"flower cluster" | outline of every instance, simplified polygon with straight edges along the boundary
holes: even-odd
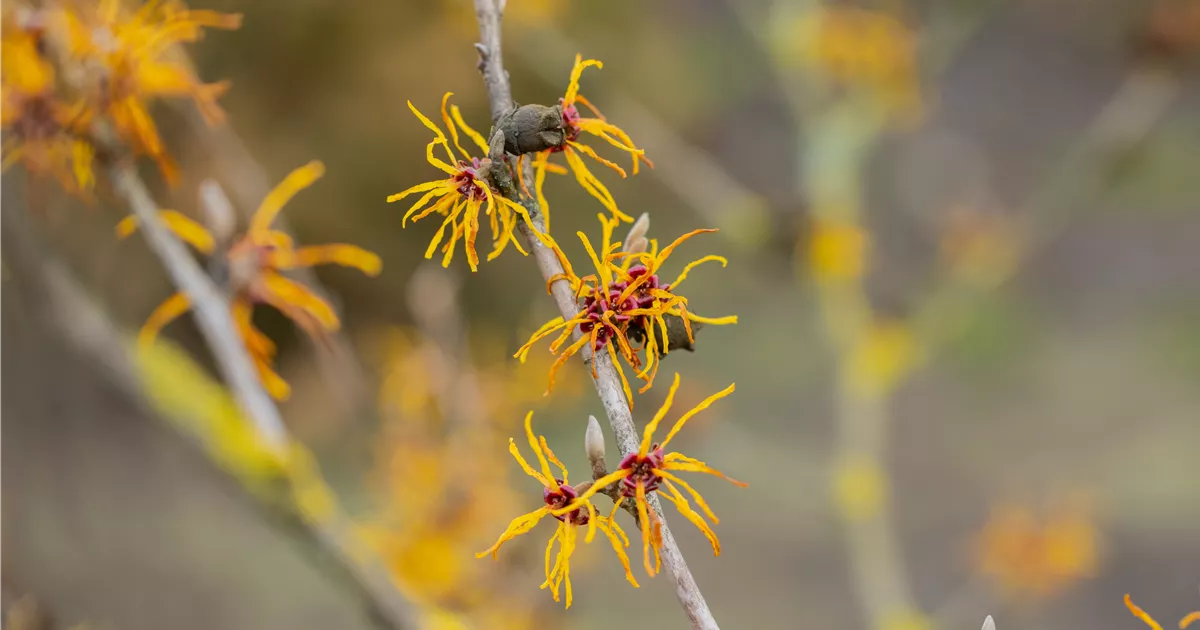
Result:
[[[637,175],[640,161],[652,167],[652,162],[644,156],[644,150],[637,148],[631,138],[623,130],[609,122],[591,102],[579,93],[579,83],[583,70],[589,67],[603,68],[602,62],[594,59],[585,60],[577,54],[565,95],[559,100],[563,138],[562,144],[539,151],[533,161],[536,195],[548,228],[549,224],[549,206],[543,190],[546,172],[551,171],[558,172],[550,162],[551,155],[561,153],[581,187],[600,202],[617,220],[632,221],[632,217],[620,211],[612,195],[604,184],[591,172],[583,158],[588,157],[615,171],[624,179],[627,175],[626,171],[615,163],[599,156],[592,148],[580,141],[581,135],[585,133],[598,137],[632,156],[631,172]],[[578,105],[586,107],[595,117],[581,116]]]
[[[51,19],[47,12],[23,7],[13,8],[11,4],[5,6],[0,23],[0,120],[5,136],[3,144],[3,171],[20,162],[31,173],[55,178],[65,190],[85,197],[93,182],[92,162],[93,148],[87,137],[91,112],[84,101],[68,102],[58,94],[56,70],[47,53],[47,29]]]
[[[997,507],[978,536],[976,544],[976,570],[995,580],[1006,593],[1037,600],[1057,594],[1076,581],[1096,574],[1099,551],[1099,536],[1087,512],[1080,507],[1064,507],[1043,519],[1038,519],[1030,509],[1019,504]]]
[[[529,531],[546,516],[551,515],[559,522],[547,545],[545,555],[545,581],[540,588],[549,588],[555,601],[560,601],[560,586],[565,593],[565,604],[568,608],[572,602],[572,589],[569,574],[571,557],[577,545],[579,527],[587,527],[585,542],[592,542],[597,528],[604,533],[625,570],[626,578],[635,587],[639,586],[632,574],[624,548],[629,546],[629,540],[615,519],[616,505],[609,516],[599,515],[588,499],[600,485],[598,481],[582,492],[569,484],[567,469],[548,446],[544,436],[535,436],[531,427],[532,411],[525,417],[525,432],[530,447],[537,459],[540,469],[535,471],[523,457],[515,442],[510,438],[509,451],[525,473],[540,482],[543,486],[542,499],[544,505],[533,511],[515,518],[492,546],[476,555],[480,558],[491,555],[495,558],[504,543]],[[551,463],[561,471],[561,478],[553,474]],[[555,542],[559,544],[552,566],[551,558]]]
[[[465,121],[457,106],[446,107],[451,93],[444,94],[441,110],[442,118],[450,138],[433,122],[409,102],[408,106],[425,127],[434,133],[434,139],[427,145],[426,160],[445,174],[446,178],[418,184],[387,198],[388,203],[399,201],[413,194],[424,193],[405,213],[402,225],[410,218],[416,221],[434,213],[445,217],[425,253],[430,259],[441,244],[443,266],[449,266],[457,241],[462,238],[470,270],[477,271],[479,260],[474,247],[480,227],[479,211],[488,216],[493,238],[493,249],[487,259],[492,260],[501,254],[511,241],[521,253],[526,253],[513,234],[519,219],[524,221],[530,233],[548,245],[544,232],[549,230],[549,204],[543,191],[546,173],[566,174],[567,168],[549,162],[554,154],[563,153],[568,167],[584,190],[601,202],[617,221],[632,221],[632,217],[620,211],[610,191],[590,170],[583,158],[590,158],[614,170],[623,178],[628,175],[625,169],[598,154],[594,149],[581,141],[583,134],[595,136],[632,156],[632,174],[638,173],[640,163],[652,164],[624,131],[607,120],[579,91],[579,80],[585,67],[602,67],[602,62],[577,56],[566,92],[553,109],[537,106],[536,123],[549,135],[530,149],[513,136],[505,139],[505,148],[519,157],[513,170],[523,190],[530,197],[536,196],[543,226],[539,229],[521,204],[504,196],[489,179],[488,172],[492,165],[488,142]],[[525,152],[534,153],[533,164],[535,194],[530,194],[522,177]],[[460,132],[482,151],[484,158],[473,158],[458,140]],[[445,149],[449,162],[434,156],[438,145]],[[537,130],[509,130],[515,136],[525,132],[538,136]],[[594,117],[580,115],[578,104],[590,110]],[[442,245],[448,227],[450,231],[449,241]],[[525,108],[519,108],[511,114],[523,112]]]
[[[52,175],[69,191],[85,196],[93,183],[94,123],[104,121],[134,155],[146,155],[154,159],[169,182],[177,181],[176,168],[149,113],[150,104],[158,98],[192,98],[210,125],[223,121],[223,113],[216,101],[228,88],[227,82],[203,83],[174,52],[175,45],[200,40],[206,28],[237,29],[242,16],[203,10],[189,10],[176,0],[149,1],[131,13],[116,0],[104,0],[92,8],[57,4],[44,8],[6,7],[3,19],[3,128],[11,137],[5,141],[5,168],[20,160],[31,173]]]
[[[673,473],[678,472],[698,472],[714,475],[745,488],[745,483],[732,479],[701,461],[676,452],[665,452],[666,446],[692,417],[735,390],[733,384],[721,391],[711,395],[681,415],[661,442],[654,442],[654,434],[660,422],[670,410],[681,379],[677,373],[663,404],[644,430],[642,441],[637,452],[627,454],[621,461],[616,471],[595,481],[593,485],[573,502],[553,512],[559,514],[577,507],[595,493],[613,483],[619,483],[621,496],[635,500],[643,539],[644,562],[647,573],[652,576],[659,570],[661,538],[657,531],[657,518],[647,501],[647,496],[665,486],[668,492],[659,495],[674,504],[680,512],[702,532],[710,542],[715,555],[719,555],[721,547],[716,534],[700,514],[693,510],[687,498],[679,490],[680,486],[688,493],[714,525],[719,521],[704,499],[690,484]],[[656,561],[651,565],[651,552]]]
[[[602,237],[598,252],[584,233],[577,233],[588,253],[596,273],[581,277],[576,274],[565,254],[556,244],[551,244],[565,270],[564,280],[568,282],[577,298],[582,301],[582,308],[572,319],[556,317],[538,329],[514,356],[524,361],[533,345],[550,334],[559,333],[549,349],[559,357],[550,370],[548,391],[553,389],[557,369],[586,346],[594,352],[606,351],[618,368],[626,394],[632,406],[632,392],[623,370],[619,368],[618,355],[645,384],[639,391],[643,393],[652,386],[661,357],[670,350],[672,337],[683,336],[689,346],[694,341],[692,323],[731,324],[738,322],[736,316],[713,318],[698,315],[688,310],[688,299],[676,292],[693,268],[706,262],[728,263],[722,256],[708,255],[687,263],[676,278],[667,284],[658,277],[665,262],[679,245],[696,235],[717,230],[699,229],[683,235],[659,251],[657,240],[651,239],[632,249],[622,249],[622,242],[612,242],[612,233],[619,221],[600,215]],[[671,321],[678,321],[683,335],[672,333]],[[578,338],[566,345],[578,331]]]
[[[546,551],[546,581],[542,588],[550,586],[557,602],[557,583],[565,582],[568,607],[570,603],[569,561],[577,536],[573,529],[584,526],[590,528],[584,542],[591,542],[594,527],[599,527],[609,538],[631,584],[638,586],[630,570],[623,546],[628,546],[628,542],[615,519],[617,510],[628,498],[635,506],[642,538],[644,568],[651,578],[661,569],[662,538],[660,518],[648,499],[655,492],[671,503],[707,537],[716,556],[720,554],[720,542],[705,516],[715,525],[719,521],[705,500],[690,484],[674,473],[683,472],[699,472],[715,475],[744,488],[746,484],[728,477],[701,461],[676,452],[666,452],[666,446],[693,416],[734,391],[734,385],[712,395],[681,415],[661,442],[654,442],[654,435],[659,424],[670,410],[680,382],[677,373],[665,401],[646,428],[638,451],[629,453],[622,458],[616,471],[579,486],[568,486],[565,469],[540,435],[535,439],[526,417],[527,438],[542,468],[540,473],[528,465],[510,438],[510,451],[525,472],[543,483],[543,506],[514,520],[493,546],[477,555],[494,555],[503,543],[530,530],[547,514],[559,520],[558,529]],[[607,517],[597,514],[591,500],[595,494],[606,491],[615,484],[618,499]],[[552,568],[550,562],[550,552],[555,540],[560,541],[559,554]],[[564,474],[561,479],[552,476],[547,460],[560,468]],[[689,495],[704,514],[697,512],[680,488]]]
[[[288,201],[323,175],[324,165],[316,160],[293,171],[266,196],[252,218],[247,233],[231,244],[219,243],[212,233],[201,224],[174,210],[162,210],[159,217],[175,235],[201,253],[222,256],[229,280],[232,314],[265,387],[276,399],[286,399],[290,394],[290,386],[271,368],[277,346],[251,321],[255,304],[265,303],[274,307],[316,339],[322,339],[327,333],[339,329],[340,321],[331,305],[304,285],[284,276],[281,271],[323,264],[335,264],[358,269],[369,276],[378,275],[382,265],[377,255],[352,245],[342,244],[296,247],[288,233],[271,229],[271,224]],[[161,304],[146,321],[138,337],[141,344],[151,343],[163,327],[187,311],[192,304],[184,293],[176,293]],[[117,225],[117,236],[126,237],[138,228],[138,219],[130,215]]]
[[[432,214],[443,216],[443,221],[425,253],[425,258],[431,258],[450,228],[449,240],[442,247],[444,268],[450,264],[456,243],[461,239],[471,271],[477,271],[479,261],[475,245],[480,226],[480,212],[487,216],[493,236],[493,249],[486,259],[490,261],[500,255],[511,241],[522,254],[526,253],[514,235],[517,219],[523,220],[533,233],[537,233],[525,208],[495,191],[485,175],[491,159],[472,157],[460,143],[459,130],[486,155],[489,147],[482,137],[465,122],[457,106],[447,106],[452,93],[447,92],[442,99],[441,112],[444,123],[461,157],[457,156],[442,130],[408,101],[408,107],[424,126],[434,133],[434,139],[426,147],[427,162],[444,173],[448,177],[416,185],[386,198],[389,203],[399,201],[415,193],[425,193],[408,209],[403,218],[403,225],[411,218],[416,222]],[[447,163],[434,155],[440,145],[450,159]]]

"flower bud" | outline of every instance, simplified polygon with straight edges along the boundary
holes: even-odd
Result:
[[[623,251],[630,253],[642,253],[648,250],[648,241],[646,237],[649,227],[650,219],[648,213],[643,213],[632,226],[623,244]]]
[[[589,461],[595,469],[597,463],[603,464],[605,457],[605,441],[603,433],[598,421],[594,416],[589,416],[588,422],[585,434],[585,451]]]
[[[982,630],[996,630],[996,626],[992,616],[988,615],[985,619],[982,625]]]
[[[236,227],[236,217],[232,205],[219,183],[212,179],[206,179],[199,185],[199,192],[200,204],[203,211],[206,226],[213,235],[216,241],[223,244],[230,242]]]

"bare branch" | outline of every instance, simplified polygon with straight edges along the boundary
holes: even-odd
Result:
[[[480,68],[489,94],[493,123],[497,122],[512,106],[511,87],[503,63],[501,48],[501,11],[494,0],[475,0],[476,15],[479,23],[481,43],[476,46],[480,54]],[[648,501],[662,523],[662,559],[674,581],[677,597],[693,627],[702,630],[715,630],[719,628],[667,524],[656,495],[649,495]],[[593,356],[590,349],[584,348],[584,359],[594,361],[594,384],[622,455],[638,451],[640,440],[615,367],[606,353]],[[513,186],[502,155],[492,155],[493,165],[492,171],[503,194],[525,206],[538,230],[545,229],[537,201],[521,197]],[[553,251],[546,246],[521,222],[519,226],[545,280],[563,273],[563,268]],[[566,319],[573,317],[580,309],[567,281],[559,280],[550,285],[551,293],[559,310]],[[493,137],[493,154],[503,145],[503,138],[498,145]],[[524,174],[526,181],[533,181],[531,171]],[[524,168],[532,169],[527,160]]]
[[[236,327],[226,298],[184,247],[160,220],[157,206],[134,169],[129,164],[119,164],[110,170],[115,191],[127,200],[138,220],[149,246],[167,270],[177,288],[188,296],[198,325],[227,384],[266,444],[281,457],[289,456],[291,440],[277,408],[263,387]],[[315,541],[335,558],[340,568],[348,575],[368,606],[386,628],[398,629],[418,627],[408,601],[395,587],[382,564],[372,560],[355,539],[350,522],[344,515],[336,514],[319,520],[302,515],[304,524]]]

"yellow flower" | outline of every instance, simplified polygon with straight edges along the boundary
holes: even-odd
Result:
[[[581,134],[586,133],[601,138],[616,147],[632,155],[632,174],[638,174],[639,162],[645,162],[649,166],[654,166],[644,155],[644,150],[637,148],[628,134],[608,121],[579,91],[579,81],[583,70],[591,66],[603,68],[602,62],[592,59],[584,60],[577,54],[566,93],[559,101],[562,113],[562,121],[565,139],[562,145],[539,152],[534,159],[535,191],[549,230],[549,206],[543,192],[545,176],[548,171],[557,172],[556,168],[548,162],[553,153],[562,153],[580,185],[618,219],[631,222],[633,218],[621,212],[607,187],[591,172],[582,156],[586,156],[618,172],[622,178],[626,177],[626,171],[615,163],[601,157],[589,146],[579,141]],[[595,117],[583,117],[577,109],[576,104],[582,104],[593,113]]]
[[[523,254],[527,254],[513,234],[518,215],[536,233],[524,207],[492,190],[485,177],[490,160],[471,157],[460,143],[458,128],[486,155],[489,147],[483,137],[465,123],[457,106],[446,107],[452,93],[447,92],[442,99],[441,114],[455,147],[464,158],[459,160],[442,130],[409,102],[408,107],[421,122],[436,135],[427,146],[426,155],[429,163],[446,174],[446,178],[419,184],[387,198],[389,204],[415,193],[425,193],[404,214],[403,225],[411,217],[416,221],[435,213],[445,217],[425,253],[427,259],[432,258],[449,227],[451,232],[449,241],[442,247],[443,255],[442,266],[447,267],[452,259],[455,244],[462,238],[471,271],[477,271],[479,259],[474,246],[480,227],[480,210],[489,217],[494,246],[487,259],[492,260],[501,254],[510,242]],[[434,156],[437,145],[444,147],[449,159],[448,163]]]
[[[860,86],[869,90],[882,105],[897,114],[911,118],[920,113],[921,101],[918,79],[915,37],[910,29],[895,17],[880,11],[841,6],[819,8],[801,18],[792,29],[787,30],[783,54],[811,65],[819,73],[840,84]]]
[[[847,358],[845,368],[845,379],[857,394],[868,397],[879,397],[895,389],[902,379],[923,360],[921,348],[909,327],[900,321],[881,319],[867,325]]]
[[[1126,594],[1123,601],[1132,614],[1142,621],[1153,630],[1163,630],[1162,626],[1147,613],[1135,604],[1132,600],[1130,595]],[[1186,615],[1179,622],[1177,627],[1181,630],[1185,630],[1194,622],[1200,621],[1200,611],[1195,611]]]
[[[223,122],[224,114],[215,101],[229,88],[228,82],[204,84],[185,63],[171,55],[176,44],[202,39],[204,28],[237,29],[241,24],[241,15],[204,10],[187,10],[180,2],[172,0],[149,0],[131,15],[124,11],[119,0],[101,0],[92,15],[82,18],[73,11],[58,11],[58,17],[68,40],[70,56],[90,81],[88,98],[94,110],[108,115],[116,131],[137,153],[148,155],[155,160],[170,183],[178,178],[174,164],[165,149],[149,110],[150,100],[162,97],[191,97],[210,125]]]
[[[286,203],[298,192],[306,188],[323,175],[324,167],[320,161],[314,161],[293,171],[267,195],[252,218],[247,234],[223,251],[234,296],[231,303],[232,315],[254,360],[264,386],[276,399],[286,399],[290,394],[290,387],[271,367],[276,348],[272,340],[254,326],[252,316],[254,305],[261,303],[270,304],[315,338],[320,339],[328,332],[338,330],[340,322],[332,306],[305,286],[282,275],[279,271],[323,264],[336,264],[358,269],[370,276],[378,275],[382,263],[377,255],[352,245],[342,244],[296,247],[286,233],[271,229],[270,225]],[[162,210],[159,217],[180,239],[202,253],[215,254],[218,245],[212,234],[202,225],[175,210]],[[190,309],[190,300],[184,293],[176,293],[161,304],[146,321],[139,335],[139,344],[150,344],[164,326]],[[130,215],[119,223],[116,230],[119,237],[127,237],[138,228],[138,219]]]
[[[605,534],[625,569],[626,577],[634,587],[639,587],[632,573],[624,548],[629,545],[628,539],[611,514],[607,517],[597,514],[593,505],[587,499],[595,490],[588,490],[582,496],[568,481],[568,471],[547,445],[544,436],[534,436],[531,425],[532,411],[525,417],[525,430],[528,442],[540,465],[540,470],[534,470],[521,455],[514,441],[510,437],[508,449],[526,474],[538,480],[543,486],[543,507],[513,519],[508,527],[492,547],[476,554],[477,559],[490,555],[496,558],[499,548],[506,542],[529,531],[545,516],[551,515],[559,521],[556,531],[547,544],[545,555],[545,570],[546,580],[540,588],[550,588],[555,602],[559,601],[560,586],[565,588],[565,604],[568,609],[572,601],[572,589],[569,575],[571,555],[576,547],[579,527],[587,526],[585,542],[591,543],[597,527]],[[555,478],[551,468],[551,462],[561,470],[562,478]],[[552,566],[551,559],[556,540],[560,546]]]
[[[710,396],[681,416],[661,443],[653,443],[653,435],[659,423],[669,411],[679,384],[679,375],[677,374],[662,406],[645,429],[639,451],[625,455],[616,471],[597,480],[590,488],[569,504],[553,511],[555,515],[563,514],[585,505],[592,495],[613,483],[619,482],[622,496],[636,499],[643,542],[644,564],[648,574],[652,576],[658,572],[661,541],[657,517],[647,504],[646,496],[665,485],[669,494],[660,493],[661,497],[669,501],[708,538],[715,555],[720,554],[720,544],[716,534],[700,514],[693,510],[687,498],[681,493],[676,484],[688,492],[707,517],[716,525],[719,521],[701,495],[686,482],[672,472],[700,472],[715,475],[744,488],[747,484],[733,479],[699,461],[676,452],[664,453],[665,447],[691,417],[736,390],[734,384]],[[651,564],[651,549],[656,561]]]
[[[87,136],[90,116],[83,101],[70,106],[61,101],[55,93],[55,69],[45,55],[47,11],[22,7],[15,9],[6,7],[0,25],[0,124],[4,131],[2,170],[7,171],[14,163],[21,162],[30,174],[54,176],[65,189],[86,199],[94,181],[91,163],[95,151]]]
[[[852,281],[861,277],[865,271],[869,242],[868,237],[859,226],[849,222],[818,221],[813,226],[809,247],[810,266],[815,280],[822,283],[831,283]]]
[[[1039,599],[1055,595],[1075,581],[1093,576],[1097,570],[1099,537],[1087,514],[1080,508],[1064,509],[1041,521],[1026,507],[1013,505],[997,508],[978,536],[976,544],[976,570],[992,577],[1009,593]]]
[[[568,321],[559,316],[544,324],[514,355],[524,363],[533,344],[557,331],[559,335],[550,345],[551,352],[559,356],[550,369],[548,391],[553,389],[557,370],[588,343],[594,352],[607,350],[621,377],[627,398],[632,406],[632,392],[618,359],[618,353],[646,384],[638,391],[644,393],[652,386],[660,360],[668,351],[668,316],[678,317],[683,323],[689,342],[693,341],[691,322],[720,325],[737,323],[737,316],[715,318],[703,317],[689,311],[687,298],[675,292],[693,268],[706,262],[728,263],[722,256],[708,255],[689,262],[672,282],[663,285],[658,275],[664,263],[679,245],[696,235],[717,230],[701,229],[684,234],[660,251],[656,239],[649,240],[649,251],[634,252],[620,251],[622,242],[612,242],[612,232],[619,220],[601,215],[602,238],[598,254],[585,233],[577,232],[596,270],[596,275],[577,276],[565,255],[551,237],[545,237],[563,265],[566,274],[549,280],[565,279],[583,302],[582,309]],[[577,328],[581,334],[578,339],[563,348]],[[642,345],[636,348],[631,344],[631,340]],[[644,362],[638,353],[646,355]]]

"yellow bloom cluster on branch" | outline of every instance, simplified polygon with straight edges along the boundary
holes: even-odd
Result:
[[[579,141],[580,136],[585,133],[601,138],[616,148],[632,154],[631,174],[638,174],[640,161],[650,166],[654,165],[644,155],[644,150],[637,148],[631,138],[623,130],[609,122],[598,109],[579,92],[579,83],[583,70],[589,67],[603,68],[602,62],[594,59],[585,60],[577,54],[565,95],[559,101],[565,138],[563,144],[538,152],[534,159],[535,187],[537,198],[546,222],[549,228],[549,206],[543,190],[546,172],[559,172],[549,160],[554,153],[561,153],[579,184],[618,219],[632,222],[632,217],[620,211],[615,200],[609,190],[590,170],[583,158],[588,157],[615,171],[624,179],[627,175],[626,171],[615,163],[601,157],[589,146]],[[582,116],[576,105],[582,105],[592,112],[593,117]]]
[[[594,352],[607,351],[618,369],[626,395],[632,406],[632,391],[618,359],[618,355],[645,384],[638,392],[643,393],[652,386],[661,358],[670,349],[667,317],[679,318],[689,343],[693,341],[692,322],[721,325],[737,323],[736,315],[714,318],[697,315],[689,310],[687,298],[676,292],[693,268],[706,262],[728,263],[724,257],[707,255],[689,262],[671,283],[662,283],[659,278],[662,266],[678,246],[696,235],[717,231],[710,229],[695,230],[681,236],[660,251],[656,239],[650,239],[647,244],[649,251],[622,250],[622,242],[612,240],[612,233],[619,220],[599,215],[602,231],[599,250],[582,231],[577,234],[588,253],[596,273],[580,277],[575,272],[566,255],[555,242],[551,245],[566,271],[564,279],[570,284],[576,297],[582,301],[582,309],[569,321],[560,316],[544,324],[514,355],[524,362],[536,341],[557,333],[557,337],[550,345],[550,350],[559,357],[550,370],[548,392],[553,389],[557,369],[586,346]]]
[[[499,256],[510,242],[523,254],[527,254],[514,236],[517,218],[521,219],[536,233],[525,208],[495,191],[484,177],[491,159],[472,157],[460,142],[459,130],[486,156],[488,149],[487,141],[465,122],[457,106],[447,106],[452,93],[447,92],[443,97],[441,107],[442,119],[461,158],[455,154],[447,138],[440,128],[408,101],[408,107],[424,126],[434,133],[435,137],[426,147],[427,162],[449,177],[416,185],[387,198],[388,203],[399,201],[415,193],[424,193],[404,214],[402,226],[412,217],[414,223],[432,214],[445,217],[424,255],[427,259],[432,257],[450,229],[449,239],[442,247],[442,266],[449,267],[456,244],[461,238],[470,269],[477,272],[479,260],[475,247],[480,225],[480,211],[488,218],[493,236],[493,250],[486,259],[490,261]],[[447,163],[434,155],[438,146],[443,148],[450,159]]]
[[[662,539],[659,517],[650,506],[647,497],[665,487],[660,496],[671,503],[707,537],[716,556],[720,554],[720,542],[705,517],[715,525],[719,521],[705,500],[690,484],[675,473],[682,472],[699,472],[718,476],[744,488],[747,484],[728,477],[701,461],[676,452],[665,453],[666,446],[692,417],[735,390],[734,384],[708,397],[679,417],[662,442],[654,442],[654,435],[659,424],[670,410],[680,381],[677,373],[665,401],[646,428],[638,451],[625,455],[615,472],[577,486],[568,485],[566,470],[541,436],[535,437],[529,424],[532,412],[526,416],[526,432],[528,440],[541,468],[540,472],[529,465],[510,438],[509,450],[523,470],[543,484],[543,506],[514,519],[493,546],[477,555],[495,555],[504,543],[531,530],[543,518],[549,514],[559,520],[559,525],[546,550],[546,582],[541,586],[551,588],[555,601],[559,601],[558,584],[564,584],[568,608],[572,597],[569,576],[569,561],[577,540],[577,528],[588,527],[584,542],[591,542],[596,527],[606,534],[625,570],[626,579],[635,587],[639,586],[632,574],[624,548],[630,543],[616,521],[616,514],[625,499],[633,499],[642,536],[644,567],[651,578],[660,570]],[[615,501],[608,516],[598,515],[590,499],[615,484],[623,501]],[[553,566],[549,563],[555,540],[559,541],[559,551]],[[562,478],[553,475],[549,463],[554,463],[562,472]],[[703,513],[697,512],[680,488],[689,495]]]
[[[545,581],[540,588],[549,588],[555,601],[560,601],[560,586],[565,594],[565,605],[569,608],[572,602],[572,588],[569,575],[571,557],[577,545],[579,528],[588,528],[583,540],[590,544],[598,528],[608,538],[625,571],[626,578],[635,587],[639,587],[632,573],[624,548],[629,546],[629,540],[614,518],[619,504],[615,504],[609,516],[598,515],[594,505],[586,499],[596,491],[591,488],[582,494],[568,481],[568,471],[547,444],[544,436],[535,436],[531,427],[532,411],[525,418],[525,434],[539,465],[536,471],[522,456],[515,442],[510,438],[509,451],[525,473],[540,482],[543,487],[543,507],[515,518],[491,547],[476,554],[480,558],[491,555],[495,558],[504,543],[531,530],[545,517],[550,515],[559,521],[555,532],[548,542],[545,553]],[[551,462],[561,472],[561,476],[555,475],[550,467]],[[558,545],[558,554],[552,554],[556,541]],[[597,481],[592,488],[599,486]]]
[[[93,184],[92,164],[95,153],[94,124],[103,120],[134,155],[146,155],[155,160],[168,183],[177,181],[176,168],[148,111],[152,101],[161,98],[188,98],[194,101],[210,125],[222,122],[225,116],[215,101],[228,89],[228,82],[203,83],[175,53],[177,44],[199,41],[206,28],[235,29],[241,25],[241,15],[187,9],[177,0],[150,0],[131,13],[117,0],[103,0],[96,5],[55,4],[42,8],[6,5],[3,18],[3,127],[6,133],[4,168],[21,161],[31,173],[53,176],[69,191],[85,197]]]

